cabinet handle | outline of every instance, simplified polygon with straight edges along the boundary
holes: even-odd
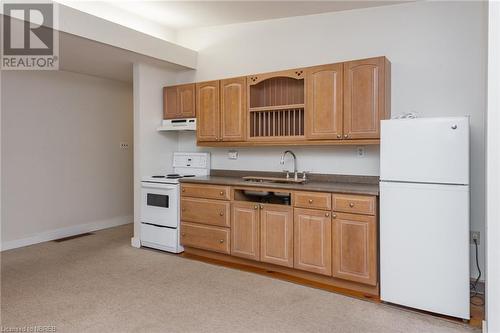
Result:
[[[220,240],[219,241],[220,244],[224,243],[224,240],[222,239]]]
[[[345,133],[344,138],[347,139],[348,137],[347,133],[346,135]]]
[[[311,204],[313,203],[313,199],[309,199],[308,203],[309,201],[309,204]]]
[[[255,211],[256,210],[260,207],[256,205],[254,207]]]
[[[325,213],[325,216],[328,217],[331,215],[329,213]]]
[[[222,216],[225,214],[222,212],[220,212],[219,215]]]
[[[352,208],[353,208],[355,204],[352,202],[348,204],[350,205],[349,206]]]
[[[332,218],[336,219],[335,218],[338,216],[336,214],[332,214]]]

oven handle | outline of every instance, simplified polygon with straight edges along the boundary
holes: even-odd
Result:
[[[172,191],[177,189],[178,187],[178,185],[172,185],[156,183],[142,183],[142,188],[149,188],[156,189],[167,190]]]

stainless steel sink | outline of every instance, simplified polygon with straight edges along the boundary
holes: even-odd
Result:
[[[266,177],[250,176],[246,176],[242,178],[245,179],[243,180],[250,182],[271,183],[288,183],[301,184],[306,182],[306,180],[301,178],[300,178],[296,180],[293,178],[288,178],[282,177],[284,178],[274,177]]]

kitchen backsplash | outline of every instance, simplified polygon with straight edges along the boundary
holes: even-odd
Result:
[[[379,176],[379,146],[363,146],[364,150],[364,157],[358,157],[357,146],[315,147],[264,147],[258,148],[254,147],[248,148],[216,148],[196,147],[196,137],[195,132],[179,132],[179,151],[209,151],[211,154],[211,169],[240,170],[275,171],[282,171],[284,167],[289,170],[293,170],[293,163],[288,156],[286,160],[285,166],[280,165],[280,157],[282,152],[288,149],[293,151],[297,157],[297,167],[299,171],[305,171],[317,173]],[[234,160],[228,157],[228,151],[238,151],[238,158]]]

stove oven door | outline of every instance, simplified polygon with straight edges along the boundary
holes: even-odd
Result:
[[[141,222],[154,225],[175,228],[179,226],[179,184],[168,184],[149,182],[142,182]]]

